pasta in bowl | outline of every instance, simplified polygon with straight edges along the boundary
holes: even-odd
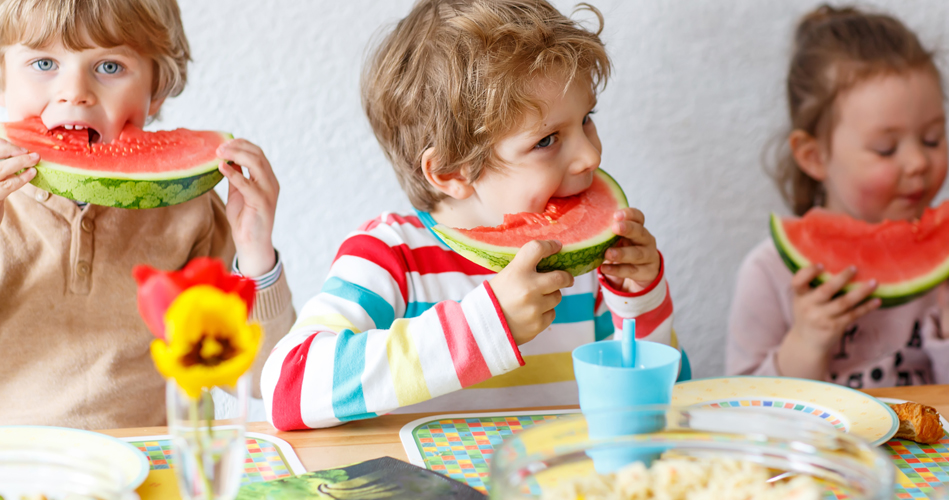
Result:
[[[650,500],[750,499],[805,500],[844,498],[859,500],[893,499],[895,467],[881,451],[857,437],[840,432],[822,423],[773,412],[700,408],[680,408],[661,405],[630,408],[555,420],[521,432],[505,441],[493,457],[490,475],[491,500]]]

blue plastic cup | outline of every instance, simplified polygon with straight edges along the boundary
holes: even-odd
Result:
[[[665,419],[653,413],[635,411],[635,406],[669,404],[679,369],[681,354],[676,348],[648,341],[638,341],[633,367],[623,367],[621,341],[600,341],[578,347],[572,353],[576,381],[578,385],[581,410],[587,420],[589,437],[595,440],[606,440],[617,437],[657,431],[665,427]],[[646,453],[619,449],[587,452],[594,460],[597,472],[608,473],[634,461],[642,461],[647,467],[663,450]]]

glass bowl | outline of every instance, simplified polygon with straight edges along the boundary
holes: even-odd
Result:
[[[818,481],[825,499],[846,498],[853,500],[891,500],[894,496],[895,467],[883,452],[857,437],[839,432],[828,424],[795,416],[751,409],[680,408],[663,405],[655,405],[591,413],[553,420],[523,431],[505,441],[494,454],[490,468],[490,499],[495,500],[522,500],[543,498],[564,481],[587,475],[612,472],[621,466],[637,461],[648,464],[662,454],[700,458],[728,458],[757,463],[767,468],[772,478],[808,475]]]
[[[124,478],[120,471],[113,469],[94,457],[79,450],[54,449],[41,446],[0,446],[0,498],[8,500],[34,499],[61,500],[137,500],[140,496],[123,486]]]

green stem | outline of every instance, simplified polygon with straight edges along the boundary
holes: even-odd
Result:
[[[199,411],[198,407],[204,400],[206,395],[209,399],[210,395],[206,390],[202,390],[202,394],[197,398],[191,400],[190,409],[190,418],[197,444],[198,457],[198,470],[200,477],[204,484],[205,492],[205,498],[209,500],[213,498],[212,484],[205,469],[204,456],[204,441],[198,426],[200,420],[198,415]],[[210,417],[206,418],[206,427],[209,440],[212,436],[211,425],[211,421],[213,418],[213,412]],[[207,417],[207,410],[204,415]]]

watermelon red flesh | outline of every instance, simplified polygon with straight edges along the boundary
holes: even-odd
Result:
[[[875,279],[879,284],[874,296],[880,297],[886,306],[898,305],[924,293],[949,278],[949,201],[933,209],[927,209],[918,221],[886,221],[876,225],[814,208],[803,217],[781,219],[772,214],[772,235],[782,257],[793,271],[810,265],[823,264],[826,271],[818,281],[825,281],[852,265],[858,268],[852,283],[865,282]]]
[[[476,263],[493,270],[498,271],[508,264],[519,248],[528,242],[540,239],[556,239],[564,245],[558,254],[546,258],[537,266],[540,271],[565,270],[575,275],[583,274],[597,267],[603,260],[604,253],[618,238],[611,230],[614,211],[628,206],[625,196],[616,182],[602,170],[597,170],[591,186],[580,194],[568,197],[550,199],[543,213],[522,213],[505,215],[503,223],[499,226],[468,229],[456,229],[438,225],[434,229],[450,247]]]
[[[19,122],[5,123],[0,128],[0,137],[27,150],[39,153],[41,158],[33,183],[42,189],[80,201],[126,208],[147,208],[171,205],[189,200],[211,189],[222,177],[216,168],[220,160],[216,156],[216,147],[232,137],[224,132],[179,130],[147,132],[127,124],[115,140],[106,144],[89,142],[89,133],[84,130],[47,129],[38,117]]]

